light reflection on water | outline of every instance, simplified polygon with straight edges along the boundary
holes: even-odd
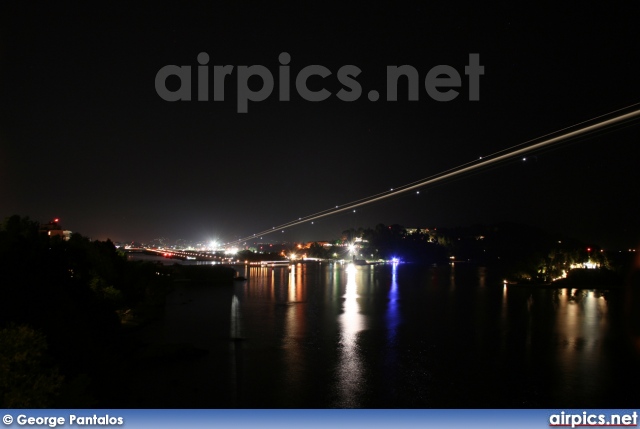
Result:
[[[215,379],[218,402],[197,403],[201,406],[264,407],[543,407],[617,407],[616,398],[623,397],[618,386],[637,378],[638,368],[630,366],[621,355],[619,316],[611,305],[617,294],[587,290],[518,288],[502,285],[502,279],[492,279],[490,271],[464,266],[434,268],[393,265],[377,267],[325,264],[297,264],[290,267],[249,267],[239,273],[249,279],[235,284],[220,307],[209,289],[188,289],[179,293],[168,310],[164,337],[190,341],[211,351],[208,360],[190,364],[190,373],[203,366]],[[226,325],[218,329],[212,320],[225,311]],[[229,374],[229,386],[222,385],[218,373]],[[242,342],[227,343],[233,336],[242,336]],[[233,403],[226,402],[225,392],[232,393]],[[198,382],[207,384],[205,376]]]
[[[397,279],[397,272],[398,264],[394,263],[392,266],[391,279],[391,284],[389,288],[388,299],[388,304],[386,314],[386,324],[388,341],[389,345],[393,345],[397,334],[397,329],[400,323],[399,299],[399,295]]]
[[[339,317],[339,322],[341,329],[341,333],[339,342],[340,356],[338,363],[338,388],[340,395],[339,406],[353,408],[361,405],[359,399],[362,387],[363,370],[358,342],[358,333],[366,328],[365,323],[358,304],[358,286],[356,278],[357,270],[353,264],[349,264],[346,269],[347,281],[344,295],[343,313]]]
[[[558,355],[557,360],[559,371],[558,387],[565,394],[575,394],[582,390],[588,390],[597,389],[597,386],[610,377],[609,367],[606,356],[603,352],[603,341],[606,337],[608,326],[607,320],[608,312],[607,304],[602,293],[591,290],[563,289],[555,292],[557,299],[555,331],[558,338]]]
[[[290,270],[288,278],[287,301],[284,329],[284,334],[282,338],[282,348],[284,352],[284,363],[286,367],[286,383],[292,391],[296,391],[302,388],[306,363],[304,357],[304,349],[303,345],[306,334],[306,323],[304,315],[306,302],[305,290],[302,283],[303,272],[305,267],[301,264],[290,266]]]

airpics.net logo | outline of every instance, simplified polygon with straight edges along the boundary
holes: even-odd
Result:
[[[588,413],[586,410],[581,413],[567,413],[563,411],[558,414],[552,414],[549,418],[549,427],[569,427],[573,428],[580,427],[638,427],[638,414],[636,410],[631,413],[621,414],[604,414]]]
[[[248,113],[249,102],[259,102],[268,99],[272,94],[275,86],[273,73],[266,67],[261,65],[242,66],[224,65],[209,66],[210,56],[205,52],[201,52],[197,57],[197,101],[209,101],[210,91],[210,68],[212,68],[213,92],[213,101],[225,102],[225,80],[236,72],[236,96],[238,113]],[[155,88],[158,95],[166,101],[192,101],[192,66],[165,65],[157,73],[155,79]],[[455,68],[448,65],[437,65],[427,71],[422,83],[425,91],[431,99],[441,102],[450,101],[458,97],[463,81],[461,75]],[[407,101],[418,101],[420,97],[420,76],[418,70],[410,65],[392,65],[386,67],[386,101],[398,101],[398,83],[401,78],[405,78],[407,83]],[[302,68],[295,76],[295,89],[301,98],[310,102],[318,102],[326,100],[333,95],[326,87],[310,89],[308,82],[313,75],[324,79],[332,75],[332,71],[321,65],[309,65]],[[357,78],[363,72],[356,65],[344,65],[337,70],[336,75],[342,88],[334,94],[341,101],[349,102],[356,101],[362,96],[363,88]],[[469,100],[477,102],[480,98],[480,76],[484,74],[484,66],[480,65],[480,56],[476,53],[471,53],[463,74],[467,76]],[[278,81],[278,100],[286,102],[291,100],[291,57],[286,51],[279,54]],[[179,87],[173,90],[167,88],[167,81],[172,75],[179,79]],[[367,98],[373,102],[380,100],[380,93],[374,89],[367,91]],[[249,84],[249,80],[254,81],[257,77],[261,82],[258,89]]]

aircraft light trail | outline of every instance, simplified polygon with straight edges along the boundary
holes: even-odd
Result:
[[[635,110],[593,123],[571,131],[567,130],[592,121],[640,104],[640,102],[624,109],[620,109],[577,124],[512,147],[464,164],[418,181],[384,192],[354,201],[347,204],[315,213],[271,228],[225,244],[234,245],[295,226],[309,222],[339,213],[351,210],[432,184],[439,182],[504,161],[527,154],[527,153],[565,141],[569,139],[584,136],[590,133],[640,117],[640,109]],[[550,136],[562,131],[566,131],[559,135]]]

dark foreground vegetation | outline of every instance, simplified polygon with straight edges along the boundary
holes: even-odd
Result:
[[[12,408],[126,406],[118,401],[122,389],[126,388],[126,376],[132,357],[140,345],[131,342],[127,334],[132,329],[162,315],[166,293],[170,290],[173,278],[230,285],[235,271],[229,268],[218,267],[205,271],[176,266],[165,267],[149,262],[131,262],[108,241],[94,241],[75,233],[68,241],[41,233],[38,223],[23,217],[13,216],[6,219],[0,228],[0,408]]]

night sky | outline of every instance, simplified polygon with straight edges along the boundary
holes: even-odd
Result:
[[[423,2],[332,8],[321,2],[293,7],[212,2],[208,7],[150,5],[111,7],[18,6],[7,2],[0,7],[0,216],[25,215],[42,222],[59,217],[64,228],[97,239],[149,241],[154,238],[229,241],[322,210],[409,183],[568,126],[640,102],[640,21],[636,3],[599,9],[556,5],[551,8],[487,8]],[[636,247],[640,242],[638,167],[640,163],[639,122],[557,146],[499,166],[412,193],[265,237],[269,240],[334,240],[346,228],[396,223],[409,227],[448,227],[507,221],[529,224],[611,248]],[[248,113],[237,113],[237,66],[263,64],[274,76],[275,88],[265,101],[249,102]],[[155,92],[155,74],[166,65],[192,66],[192,101],[167,102]],[[450,102],[435,101],[425,92],[424,80],[429,69],[442,64],[455,68],[462,77],[458,96]],[[415,66],[420,76],[419,101],[407,101],[407,84],[400,81],[398,102],[386,101],[386,65]],[[326,101],[310,102],[297,95],[294,78],[304,66],[321,64],[333,73],[326,78],[311,77],[307,83],[311,90],[328,89],[332,94]],[[357,101],[345,102],[335,96],[342,86],[336,74],[343,65],[355,65],[363,71],[356,79],[364,90]],[[480,100],[469,101],[469,82],[463,71],[472,53],[478,53],[485,73],[480,78]],[[209,53],[210,101],[197,101],[197,55]],[[278,100],[278,56],[283,52],[290,54],[291,101]],[[225,85],[225,101],[213,101],[213,67],[234,65]],[[366,96],[371,89],[379,90],[380,100],[373,102]],[[178,89],[178,79],[167,79],[167,88]],[[253,77],[248,86],[259,90],[261,80]]]

